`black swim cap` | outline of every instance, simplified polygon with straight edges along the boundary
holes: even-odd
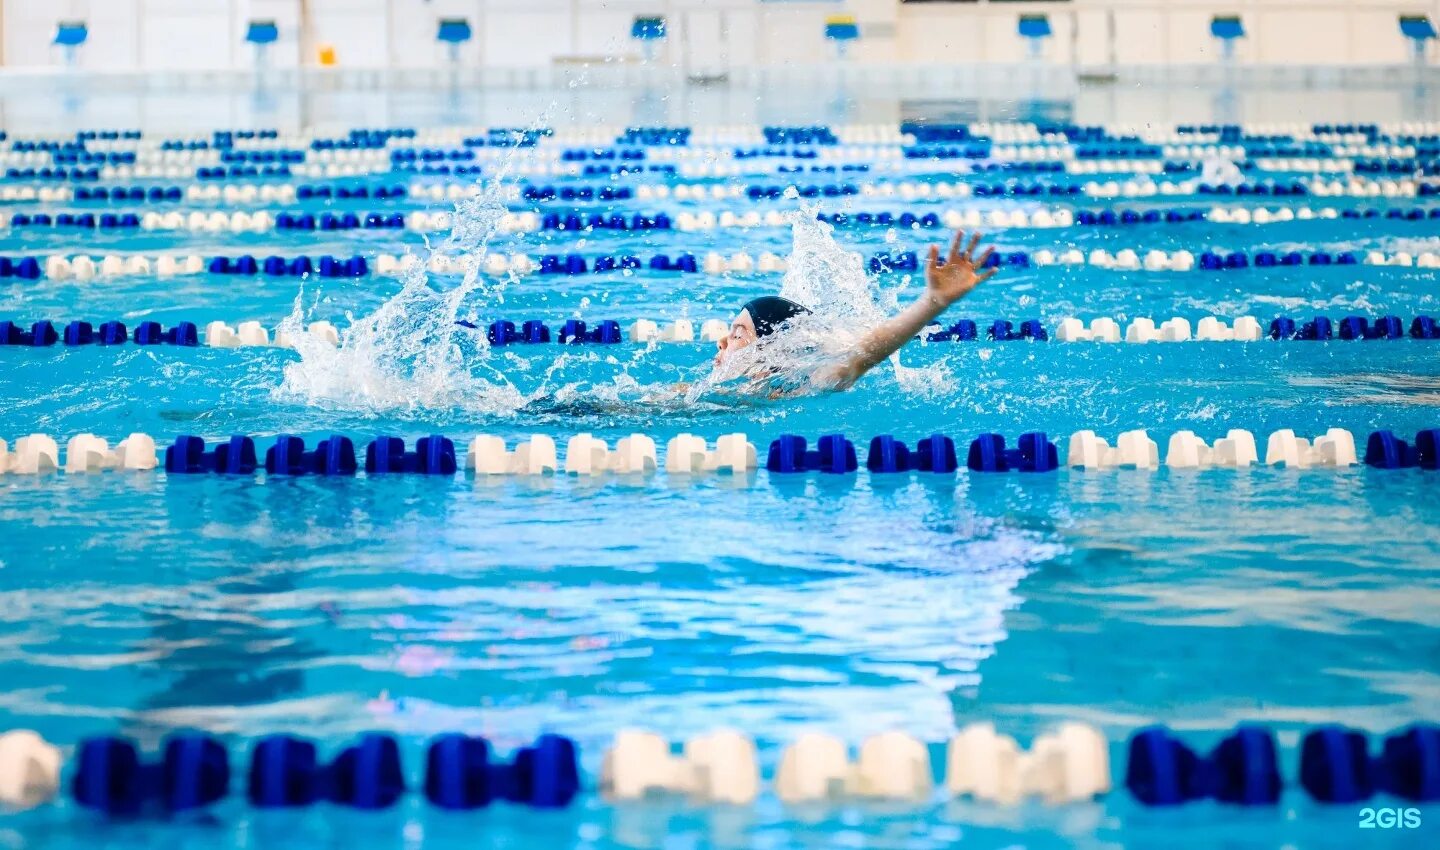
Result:
[[[749,301],[741,308],[750,314],[758,337],[764,337],[774,332],[787,321],[796,316],[811,313],[809,309],[797,303],[778,296],[762,296]]]

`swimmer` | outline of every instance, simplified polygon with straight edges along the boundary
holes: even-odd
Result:
[[[974,256],[982,237],[976,232],[962,249],[965,233],[956,232],[948,254],[942,264],[939,246],[931,245],[925,270],[926,292],[896,315],[872,329],[851,349],[836,360],[815,370],[806,382],[811,388],[823,390],[846,390],[872,368],[887,359],[973,289],[993,276],[999,268],[984,269],[994,250],[989,246],[979,257]],[[718,372],[740,351],[773,334],[783,332],[789,322],[812,311],[804,306],[777,296],[762,296],[747,302],[733,321],[728,335],[717,343],[714,367]],[[748,377],[764,381],[768,370],[752,366],[744,372]]]

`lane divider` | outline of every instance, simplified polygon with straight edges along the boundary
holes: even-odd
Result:
[[[121,321],[109,321],[95,325],[85,321],[71,321],[58,331],[51,321],[43,320],[34,323],[27,329],[11,321],[0,321],[0,347],[50,347],[62,342],[66,347],[96,345],[103,346],[120,345],[130,342],[143,346],[158,345],[194,347],[201,345],[202,334],[195,323],[182,321],[166,328],[158,322],[146,321],[139,323],[131,330]],[[221,348],[256,347],[272,346],[293,349],[296,340],[278,329],[272,341],[269,331],[257,321],[242,322],[236,328],[219,321],[212,321],[205,326],[203,337],[205,346]],[[316,340],[333,345],[339,345],[339,332],[328,320],[309,323],[303,332]]]
[[[274,255],[261,257],[244,254],[235,257],[223,256],[214,257],[163,255],[107,255],[97,259],[87,255],[68,257],[53,255],[45,258],[0,256],[0,278],[71,280],[84,281],[128,275],[183,276],[203,274],[285,277],[316,276],[330,278],[364,277],[372,274],[370,261],[359,255],[347,258],[328,255],[287,257]],[[378,255],[375,260],[385,268],[372,270],[375,274],[396,275],[419,263],[418,258],[403,260],[387,255]]]
[[[1204,251],[1198,256],[1184,249],[1171,252],[1155,249],[1141,253],[1134,249],[1123,249],[1113,253],[1104,249],[1095,249],[1087,253],[1075,248],[1057,250],[1047,249],[999,252],[992,255],[987,265],[1018,268],[1058,266],[1085,266],[1113,271],[1189,272],[1194,270],[1221,271],[1255,268],[1275,269],[1326,266],[1353,266],[1357,265],[1429,268],[1440,268],[1440,253],[1425,250],[1417,255],[1402,251],[1393,252],[1369,251],[1362,255],[1355,252],[1293,251],[1283,252],[1260,250],[1253,253]],[[921,258],[916,251],[876,253],[867,260],[866,267],[871,273],[914,272],[920,270]],[[729,264],[716,263],[714,273],[730,270]]]
[[[462,147],[479,155],[516,148],[523,150],[611,147],[658,156],[744,144],[791,145],[835,149],[865,145],[905,145],[961,142],[1006,145],[1074,146],[1100,154],[1180,145],[1206,152],[1217,150],[1237,156],[1256,151],[1302,149],[1320,154],[1360,151],[1369,156],[1411,155],[1436,148],[1436,122],[1405,122],[1331,125],[1291,122],[1201,125],[1079,125],[1071,123],[1000,122],[930,123],[901,122],[792,127],[748,124],[696,127],[641,127],[610,125],[532,129],[461,126],[382,128],[354,128],[339,136],[314,132],[223,131],[188,137],[148,135],[129,129],[79,132],[73,139],[15,137],[0,144],[0,148],[13,152],[64,152],[87,149],[103,151],[282,151],[337,155],[390,150],[423,151],[429,148]]]
[[[238,435],[209,446],[201,437],[181,435],[160,455],[153,437],[132,433],[112,450],[104,439],[86,432],[69,440],[63,458],[56,439],[36,433],[17,440],[13,451],[0,439],[0,473],[29,475],[165,468],[169,474],[252,475],[261,470],[272,476],[419,474],[449,476],[461,469],[478,476],[574,474],[588,477],[605,473],[682,475],[716,473],[747,474],[757,469],[757,450],[742,433],[721,436],[712,447],[701,437],[682,433],[667,441],[664,465],[659,464],[654,439],[639,433],[620,439],[614,447],[586,432],[570,437],[562,465],[554,437],[536,433],[509,449],[502,438],[485,434],[472,439],[462,465],[452,440],[440,434],[419,438],[411,451],[401,438],[381,435],[368,443],[360,454],[351,438],[333,434],[310,450],[301,437],[280,434],[261,455],[252,436]],[[1114,447],[1092,430],[1076,431],[1062,447],[1043,432],[1021,433],[1012,449],[1002,434],[989,433],[973,438],[963,456],[950,436],[935,433],[911,446],[889,434],[871,438],[864,466],[871,474],[954,474],[962,468],[974,473],[1053,472],[1063,468],[1091,471],[1116,469],[1155,470],[1161,467],[1159,447],[1144,428],[1120,433]],[[1352,432],[1332,427],[1312,441],[1283,428],[1268,435],[1263,465],[1290,469],[1343,468],[1361,464],[1380,469],[1440,469],[1440,429],[1421,430],[1408,442],[1385,430],[1370,433],[1361,456]],[[766,471],[781,476],[818,472],[843,476],[859,469],[857,446],[842,434],[820,436],[813,449],[803,435],[783,435],[770,443],[764,458]],[[1247,468],[1261,463],[1254,434],[1235,428],[1211,445],[1188,429],[1169,436],[1163,466],[1172,469]]]
[[[1193,179],[1179,182],[1146,180],[1088,181],[1080,185],[1027,183],[993,184],[980,182],[893,180],[880,177],[871,182],[822,184],[644,183],[634,186],[575,184],[545,185],[529,183],[504,188],[502,198],[511,202],[601,202],[632,199],[723,200],[744,198],[752,201],[787,198],[792,185],[798,198],[835,198],[851,196],[919,201],[970,198],[1039,195],[1082,195],[1097,199],[1167,197],[1231,197],[1235,199],[1277,197],[1429,198],[1440,195],[1440,183],[1403,179],[1374,179],[1351,174],[1344,180],[1251,180],[1235,184],[1212,184]],[[481,189],[472,182],[447,182],[442,180],[401,185],[251,184],[92,187],[0,185],[0,201],[54,203],[179,203],[183,202],[282,203],[309,200],[453,201],[480,196]],[[1270,171],[1296,170],[1277,166]],[[824,173],[820,166],[807,173]]]
[[[257,321],[242,322],[233,327],[222,321],[208,322],[202,330],[193,322],[179,321],[168,329],[154,321],[141,322],[132,330],[119,320],[95,324],[85,321],[71,321],[58,329],[53,321],[41,320],[29,326],[6,320],[0,322],[0,346],[30,347],[116,345],[132,342],[138,345],[204,346],[220,348],[267,347],[294,348],[294,339],[277,329],[273,339],[269,330]],[[542,343],[578,344],[582,343],[617,344],[624,339],[636,343],[664,342],[671,343],[695,342],[696,330],[693,321],[681,318],[664,324],[648,320],[635,321],[624,333],[616,320],[601,321],[592,328],[583,320],[569,319],[554,332],[541,320],[529,320],[519,324],[506,320],[491,323],[485,332],[492,347]],[[333,345],[339,345],[339,330],[329,321],[316,321],[307,325],[304,332],[315,339]],[[720,319],[703,321],[698,335],[702,341],[713,342],[726,337],[730,326]],[[465,327],[479,329],[469,322],[458,322]]]
[[[1152,176],[1195,172],[1210,155],[1170,159],[1117,156],[1088,159],[1024,154],[998,157],[982,149],[926,148],[892,149],[874,148],[851,151],[838,149],[764,148],[718,150],[712,153],[688,149],[647,161],[600,162],[533,157],[507,162],[507,169],[520,176],[612,176],[630,174],[676,174],[688,178],[759,176],[774,163],[817,163],[843,171],[846,164],[864,164],[866,172],[914,174],[940,170],[973,174],[1001,171],[1029,174],[1051,174],[1077,177],[1114,174]],[[284,177],[359,177],[401,174],[479,176],[484,168],[480,165],[422,163],[375,160],[355,163],[318,162],[273,166],[237,165],[192,168],[196,179],[219,179],[261,176]],[[1386,174],[1405,179],[1419,172],[1432,176],[1437,170],[1435,157],[1382,159],[1346,156],[1329,159],[1249,157],[1234,162],[1244,172],[1295,173],[1321,175]],[[138,178],[145,176],[185,176],[185,166],[123,165],[107,165],[84,172],[84,179]],[[7,174],[26,179],[51,169],[8,169]],[[775,171],[795,170],[793,165]]]
[[[1085,183],[1082,191],[1087,196],[1099,199],[1124,198],[1200,196],[1254,197],[1291,195],[1296,196],[1372,198],[1398,198],[1433,197],[1440,193],[1440,185],[1408,178],[1393,179],[1385,178],[1376,179],[1351,174],[1342,179],[1315,178],[1307,181],[1256,180],[1230,184],[1211,184],[1196,180],[1177,182],[1142,180],[1110,181],[1093,181]],[[1267,172],[1316,171],[1299,163],[1275,162],[1268,164]]]
[[[1203,158],[1190,161],[1116,159],[1110,160],[938,159],[897,159],[878,151],[870,155],[792,157],[789,150],[771,150],[735,157],[729,150],[717,160],[677,160],[670,162],[583,163],[523,157],[506,162],[506,172],[517,177],[600,179],[659,177],[688,179],[741,178],[757,179],[801,173],[822,174],[864,173],[873,176],[917,176],[933,174],[977,176],[1000,173],[1074,178],[1107,174],[1141,176],[1114,183],[1118,186],[1150,183],[1155,176],[1196,173]],[[269,166],[238,165],[197,168],[185,165],[107,165],[85,168],[46,167],[6,168],[0,181],[20,182],[100,184],[114,182],[194,179],[213,184],[218,181],[262,178],[269,180],[423,179],[427,181],[458,179],[471,183],[482,174],[481,166],[456,164],[332,163]],[[1412,177],[1418,171],[1431,178],[1440,173],[1433,160],[1379,160],[1278,158],[1237,161],[1243,173],[1314,174],[1317,181],[1332,176],[1314,195],[1361,197],[1415,196],[1423,185]],[[1099,182],[1084,188],[1051,180],[1049,192],[1044,184],[976,183],[973,195],[1042,194],[1065,195],[1093,192],[1095,197],[1116,197],[1129,191]],[[1162,182],[1155,191],[1140,187],[1133,196],[1197,194],[1190,183]],[[1392,177],[1370,178],[1361,175],[1389,173]],[[1226,194],[1224,186],[1216,186],[1216,194]],[[1340,178],[1363,183],[1341,184]]]
[[[450,213],[329,213],[271,213],[263,210],[252,213],[212,211],[124,213],[33,213],[16,213],[6,218],[0,214],[0,224],[15,230],[56,229],[143,231],[185,231],[195,233],[271,233],[291,231],[404,230],[416,232],[433,232],[450,229],[452,218]],[[520,216],[514,216],[510,232],[520,232]]]
[[[941,212],[870,212],[819,214],[817,218],[843,230],[876,227],[916,230],[987,228],[997,230],[1131,227],[1205,222],[1230,224],[1259,225],[1319,219],[1381,219],[1408,222],[1440,221],[1440,207],[1379,210],[1369,209],[1216,208],[1209,210],[1067,210],[948,210]],[[227,233],[341,232],[382,230],[422,233],[448,232],[454,223],[451,212],[383,213],[379,212],[303,213],[173,211],[166,213],[28,213],[0,214],[0,226],[18,230],[70,229],[92,231]],[[728,211],[647,215],[508,212],[497,225],[501,233],[677,230],[686,233],[730,229],[782,228],[793,225],[792,212]]]
[[[1293,340],[1297,341],[1426,340],[1440,339],[1440,327],[1433,316],[1416,316],[1407,329],[1403,319],[1392,315],[1372,319],[1352,315],[1335,322],[1325,315],[1299,321],[1285,315],[1271,320],[1267,332],[1253,316],[1239,316],[1231,323],[1209,315],[1200,319],[1192,334],[1191,320],[1178,316],[1159,322],[1147,317],[1134,318],[1123,330],[1113,318],[1099,316],[1087,324],[1073,316],[1059,321],[1054,338],[1062,342],[1143,343],[1156,342]],[[154,321],[141,322],[132,330],[122,322],[71,321],[60,327],[46,319],[28,325],[7,319],[0,322],[0,346],[35,347],[137,344],[189,347],[201,345],[223,348],[274,346],[293,349],[294,341],[277,330],[272,342],[270,331],[258,321],[244,321],[233,327],[222,321],[210,321],[202,330],[194,322],[178,322],[168,329]],[[535,344],[690,343],[698,339],[694,320],[679,319],[664,323],[641,319],[622,327],[619,321],[605,319],[592,326],[583,320],[567,319],[555,331],[541,319],[520,321],[502,320],[491,322],[484,330],[491,347]],[[929,325],[919,337],[927,342],[1004,341],[1047,341],[1051,336],[1040,320],[995,320],[983,328],[973,319],[961,319],[948,326]],[[699,341],[714,342],[727,337],[730,325],[721,319],[703,320],[698,331]],[[331,345],[339,345],[339,330],[327,320],[309,323],[304,332]],[[458,324],[477,331],[480,326],[461,320]]]
[[[1348,157],[1434,157],[1437,146],[1433,132],[1400,126],[1348,125],[1348,131],[1321,131],[1319,125],[1282,130],[1257,125],[1138,127],[1019,123],[901,125],[857,125],[795,128],[740,125],[723,128],[572,128],[529,130],[446,127],[403,132],[352,130],[348,137],[319,136],[312,133],[212,133],[207,136],[98,138],[83,133],[72,139],[14,138],[0,144],[5,156],[16,162],[47,161],[67,162],[132,161],[295,163],[309,158],[317,162],[475,160],[493,158],[514,152],[580,159],[682,159],[728,152],[740,156],[756,145],[811,154],[838,154],[960,144],[976,155],[1068,156],[1084,159],[1173,156],[1271,157],[1275,156]]]
[[[130,275],[177,276],[203,273],[279,277],[313,275],[325,277],[398,276],[423,263],[416,255],[376,254],[372,262],[363,257],[303,256],[239,256],[132,255],[20,257],[0,256],[0,278],[84,280]],[[1386,266],[1402,268],[1440,268],[1440,252],[1424,251],[1419,253],[1370,251],[1364,253],[1315,251],[1202,252],[1199,257],[1187,250],[1139,252],[1133,249],[1084,251],[1073,249],[997,252],[987,265],[1014,268],[1081,266],[1114,271],[1229,271],[1252,268],[1277,269],[1328,266]],[[480,272],[491,275],[519,274],[568,275],[646,270],[712,274],[781,272],[788,268],[788,259],[766,251],[755,255],[742,251],[727,256],[711,250],[699,258],[690,253],[653,255],[648,258],[624,253],[588,257],[577,254],[548,254],[535,258],[525,254],[488,253],[478,261]],[[915,251],[879,252],[861,261],[870,273],[919,272],[921,256]],[[423,264],[437,274],[465,274],[467,260],[436,253]]]
[[[134,816],[150,809],[169,814],[207,807],[229,796],[232,781],[229,752],[219,740],[205,735],[176,735],[166,739],[159,762],[144,763],[134,742],[123,738],[93,738],[80,742],[71,789],[77,804],[113,816]],[[304,807],[323,801],[359,809],[376,810],[393,806],[408,790],[397,740],[389,734],[368,733],[340,751],[328,765],[319,763],[315,743],[283,734],[261,738],[252,747],[246,792],[251,805],[262,808]],[[423,793],[432,804],[445,809],[462,810],[480,808],[498,799],[539,808],[561,808],[568,805],[581,789],[575,743],[568,738],[546,734],[516,752],[511,762],[493,760],[492,746],[485,738],[447,733],[432,739],[427,749]]]
[[[1148,806],[1172,806],[1203,799],[1245,806],[1269,806],[1279,804],[1283,788],[1276,743],[1271,732],[1259,726],[1241,725],[1203,758],[1162,726],[1137,731],[1129,741],[1125,785],[1139,802]],[[1359,731],[1331,725],[1309,730],[1302,739],[1298,779],[1301,786],[1317,802],[1339,804],[1360,802],[1381,793],[1416,802],[1440,800],[1440,727],[1418,724],[1384,738],[1381,754],[1372,757],[1365,734]]]
[[[1106,316],[1094,319],[1087,325],[1078,318],[1065,318],[1058,323],[1054,338],[1060,341],[1128,342],[1135,343],[1189,341],[1258,341],[1262,339],[1312,341],[1339,340],[1395,340],[1407,338],[1405,322],[1397,316],[1385,316],[1374,319],[1358,316],[1348,316],[1334,323],[1328,317],[1320,316],[1299,322],[1285,315],[1271,320],[1267,332],[1253,316],[1238,316],[1231,324],[1212,316],[1200,318],[1192,336],[1191,321],[1182,317],[1173,317],[1158,324],[1151,318],[1135,318],[1125,329],[1122,336],[1118,322]],[[1430,340],[1440,338],[1435,319],[1429,316],[1415,316],[1409,324],[1408,335],[1411,339]]]
[[[971,723],[948,739],[938,773],[930,744],[896,730],[862,740],[854,760],[844,740],[821,733],[804,733],[782,749],[771,783],[777,797],[786,805],[840,805],[866,800],[915,805],[932,805],[939,776],[942,796],[1010,807],[1035,797],[1055,806],[1104,798],[1117,783],[1144,807],[1172,807],[1204,799],[1251,808],[1279,805],[1286,789],[1275,733],[1263,726],[1242,722],[1203,757],[1163,725],[1138,729],[1127,740],[1123,778],[1113,784],[1107,738],[1091,725],[1067,721],[1035,738],[1028,752],[989,723]],[[386,733],[367,733],[322,763],[315,742],[285,734],[255,739],[241,785],[249,804],[258,808],[297,808],[324,802],[365,810],[386,809],[414,791],[439,808],[471,811],[501,800],[537,808],[564,808],[585,790],[574,740],[547,733],[503,761],[484,737],[450,733],[437,735],[426,744],[423,776],[413,784],[407,779],[398,739]],[[70,794],[78,805],[112,817],[163,816],[206,808],[230,797],[235,780],[230,752],[219,739],[203,734],[174,734],[165,739],[157,758],[149,759],[126,737],[96,737],[79,742],[70,772]],[[664,797],[685,797],[694,805],[751,805],[765,787],[755,741],[742,731],[724,728],[690,737],[678,754],[659,733],[633,729],[619,732],[603,756],[595,789],[608,804],[634,805]],[[1354,804],[1382,794],[1417,803],[1440,801],[1440,725],[1418,723],[1384,736],[1377,755],[1364,732],[1332,724],[1307,730],[1301,741],[1296,785],[1321,804]],[[0,806],[33,810],[59,795],[64,765],[60,750],[31,731],[0,734]]]
[[[47,186],[36,187],[8,185],[0,186],[0,202],[78,203],[146,203],[150,204],[212,201],[230,203],[293,203],[299,200],[379,200],[401,201],[413,195],[430,200],[454,200],[479,195],[478,186],[457,184],[441,185],[416,184],[410,187],[402,184],[342,185],[274,183],[217,185],[212,183],[187,185],[91,187]]]

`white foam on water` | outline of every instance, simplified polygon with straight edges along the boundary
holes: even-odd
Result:
[[[292,338],[300,360],[286,365],[278,395],[310,403],[376,413],[442,407],[494,413],[512,410],[525,402],[521,393],[495,369],[483,369],[491,357],[485,338],[455,323],[470,298],[482,304],[495,301],[509,281],[493,281],[479,274],[489,242],[506,210],[500,199],[503,184],[495,179],[486,185],[480,196],[457,204],[451,234],[429,252],[459,258],[465,270],[461,283],[447,287],[431,280],[425,263],[415,263],[403,274],[401,290],[368,315],[350,318],[350,326],[341,330],[340,346],[332,346],[303,332],[306,314],[303,289],[280,329]],[[476,365],[489,375],[476,375]]]
[[[768,398],[806,390],[810,374],[853,351],[863,335],[897,309],[897,290],[883,290],[865,271],[862,257],[836,244],[831,226],[816,219],[814,206],[792,212],[792,252],[780,294],[810,307],[813,313],[793,320],[784,331],[732,356],[712,372],[707,355],[696,359],[700,378],[680,397],[669,383],[646,386],[628,374],[627,367],[646,358],[643,351],[628,363],[611,358],[616,374],[607,380],[560,383],[561,367],[583,355],[559,350],[535,389],[523,392],[507,376],[515,361],[492,353],[483,333],[455,324],[458,319],[494,312],[515,275],[495,280],[480,273],[505,209],[506,162],[477,196],[457,203],[449,236],[425,252],[459,259],[465,272],[458,286],[431,278],[426,261],[412,264],[403,275],[401,290],[369,314],[354,318],[340,333],[340,344],[335,347],[302,332],[309,311],[303,286],[280,329],[293,340],[299,359],[286,365],[275,396],[315,406],[378,415],[454,411],[473,414],[512,415],[528,405],[606,412],[681,411],[715,407],[714,393]],[[907,392],[931,395],[953,391],[955,385],[943,360],[921,368],[906,368],[893,356],[892,373]]]
[[[865,269],[862,255],[846,250],[834,240],[832,225],[817,219],[815,206],[804,206],[790,213],[792,248],[779,295],[808,307],[813,312],[788,320],[783,332],[764,337],[755,344],[726,355],[715,369],[692,387],[686,397],[694,400],[727,384],[737,383],[740,392],[764,396],[806,391],[809,377],[821,368],[849,356],[869,331],[899,310],[899,288],[883,288]],[[930,396],[952,392],[956,385],[944,357],[923,367],[904,367],[897,353],[888,360],[893,376],[906,392]]]

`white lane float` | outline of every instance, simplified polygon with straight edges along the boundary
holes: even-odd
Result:
[[[734,433],[718,437],[712,451],[703,437],[682,433],[671,439],[666,445],[665,470],[670,475],[686,475],[719,472],[742,474],[755,470],[757,466],[757,455],[756,448],[743,433]]]
[[[816,733],[803,734],[783,750],[775,779],[776,792],[782,801],[792,804],[830,802],[851,798],[917,802],[928,799],[934,787],[928,748],[923,742],[901,732],[887,732],[871,737],[861,744],[858,759],[849,761],[845,744],[832,736]]]
[[[0,735],[0,810],[20,811],[34,808],[49,802],[55,798],[59,789],[62,758],[59,750],[34,732],[27,730],[12,730]]]
[[[474,438],[470,443],[466,458],[466,470],[477,475],[509,475],[532,476],[553,474],[560,468],[554,439],[547,435],[536,434],[517,444],[514,451],[508,451],[503,438],[491,435],[481,435]]]
[[[759,794],[760,775],[754,742],[740,731],[724,729],[687,739],[681,754],[674,753],[666,740],[657,734],[639,730],[625,730],[618,733],[602,759],[600,781],[601,794],[612,802],[634,802],[657,796],[683,795],[700,804],[742,805],[752,803]]]
[[[947,748],[946,788],[953,796],[968,796],[982,801],[1011,805],[1025,797],[1038,796],[1051,805],[1087,801],[1108,793],[1111,789],[1108,744],[1099,730],[1085,724],[1070,722],[1036,738],[1029,752],[1021,749],[1013,738],[998,734],[991,723],[970,724],[952,737]]]

